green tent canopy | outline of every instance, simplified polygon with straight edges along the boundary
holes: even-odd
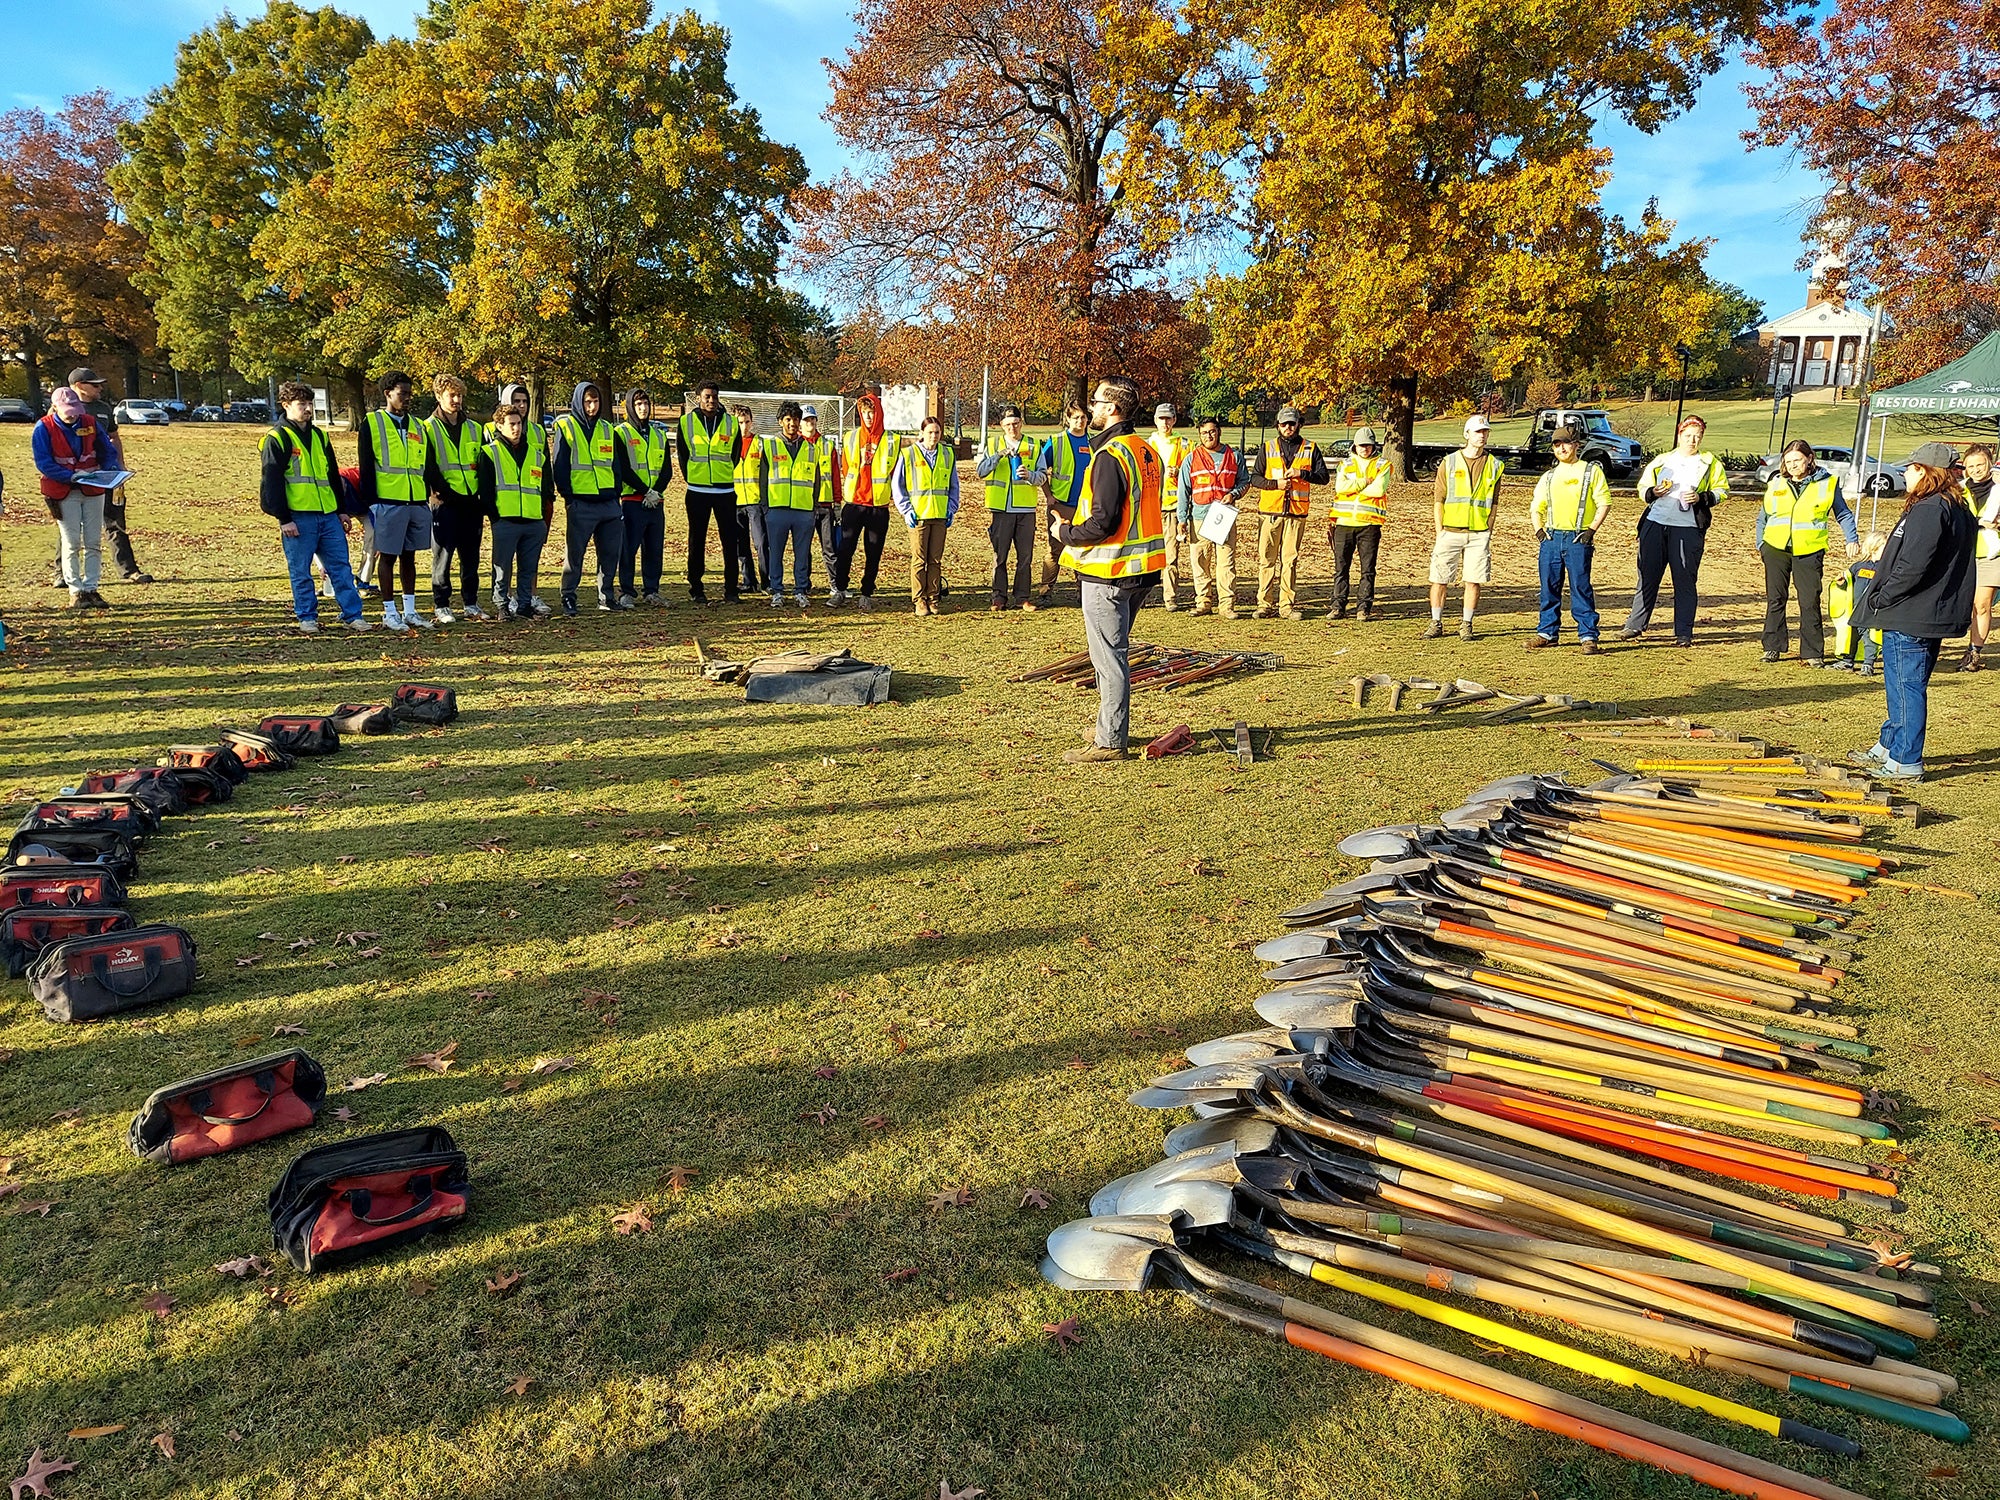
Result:
[[[1870,416],[1921,415],[1972,417],[2000,416],[2000,332],[1994,332],[1959,359],[1937,371],[1888,389],[1872,393],[1869,399]]]

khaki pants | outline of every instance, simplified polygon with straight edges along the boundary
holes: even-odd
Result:
[[[912,592],[914,604],[936,613],[942,574],[942,563],[950,524],[944,519],[920,520],[911,535]]]
[[[1062,564],[1062,548],[1049,537],[1049,528],[1053,520],[1074,523],[1074,510],[1066,507],[1068,514],[1045,505],[1039,521],[1041,537],[1044,549],[1039,570],[1039,592],[1048,594],[1059,580]]]
[[[1296,610],[1299,555],[1306,517],[1265,514],[1260,516],[1258,604],[1262,607],[1276,607],[1285,611]]]
[[[1197,536],[1191,547],[1194,604],[1197,608],[1213,602],[1225,616],[1234,614],[1236,565],[1235,552],[1240,522],[1227,543],[1217,544]]]

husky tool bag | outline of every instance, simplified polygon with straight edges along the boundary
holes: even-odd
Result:
[[[172,773],[181,787],[188,807],[206,806],[230,800],[234,797],[236,783],[228,776],[213,768],[190,766],[172,768]]]
[[[227,744],[218,743],[207,745],[171,745],[159,764],[164,767],[205,769],[219,774],[235,785],[248,779],[249,771],[235,751]]]
[[[164,1164],[186,1163],[314,1124],[326,1094],[325,1076],[319,1064],[304,1051],[295,1048],[182,1079],[152,1092],[130,1125],[129,1143],[138,1156]]]
[[[102,907],[123,905],[127,897],[122,885],[106,868],[63,863],[0,871],[0,914],[18,907]]]
[[[88,1020],[187,995],[198,975],[194,940],[184,929],[167,925],[146,925],[119,932],[65,939],[45,948],[30,967],[27,976],[33,993],[50,1021],[64,1022]]]
[[[135,767],[111,772],[93,772],[83,778],[77,789],[77,795],[94,796],[117,794],[129,796],[159,817],[186,812],[188,799],[179,773],[173,769],[156,767]]]
[[[275,739],[258,732],[224,731],[222,743],[232,751],[250,773],[290,770],[296,763],[294,756],[278,744]]]
[[[10,840],[4,860],[11,866],[41,866],[53,863],[93,864],[107,868],[122,881],[129,881],[137,872],[137,863],[133,843],[126,834],[112,830],[66,830],[17,831]]]
[[[400,721],[436,726],[448,724],[459,715],[455,691],[447,687],[425,684],[406,684],[396,688],[392,696],[391,713]]]
[[[342,704],[335,708],[328,717],[340,734],[380,735],[392,732],[397,727],[390,705],[372,705]]]
[[[274,742],[281,749],[293,756],[314,756],[336,753],[340,747],[338,731],[331,718],[320,716],[277,715],[264,718],[258,726],[258,733]]]
[[[95,936],[135,928],[135,921],[129,912],[116,906],[20,906],[0,911],[0,960],[4,960],[8,977],[18,978],[25,974],[42,951],[53,943],[76,937]]]
[[[55,798],[32,806],[18,827],[23,832],[109,829],[123,833],[135,843],[160,829],[160,821],[157,815],[128,794],[112,794]]]
[[[296,1157],[268,1197],[273,1243],[300,1269],[311,1273],[419,1238],[464,1218],[468,1205],[469,1179],[466,1157],[443,1127],[430,1126],[382,1133],[320,1147]]]

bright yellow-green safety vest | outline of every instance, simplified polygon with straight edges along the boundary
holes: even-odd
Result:
[[[427,497],[425,475],[428,432],[424,421],[409,417],[407,434],[399,431],[386,409],[378,409],[368,415],[373,448],[376,497],[378,501],[408,503],[424,501]]]
[[[1076,476],[1076,452],[1071,434],[1066,429],[1047,441],[1050,458],[1050,488],[1057,501],[1065,505],[1069,504],[1069,494]]]
[[[472,498],[477,491],[476,462],[483,443],[479,425],[469,419],[460,422],[457,440],[453,439],[448,425],[442,417],[434,415],[424,421],[437,456],[437,465],[450,491],[463,498]]]
[[[768,505],[774,509],[811,510],[818,487],[827,478],[827,457],[824,445],[800,437],[796,454],[789,451],[785,438],[765,438],[768,469]]]
[[[625,445],[629,462],[639,487],[634,493],[641,494],[648,488],[654,487],[654,477],[659,474],[667,453],[668,429],[658,422],[649,422],[647,433],[641,434],[632,422],[620,422],[614,429]]]
[[[1485,454],[1477,485],[1472,482],[1469,465],[1462,452],[1456,451],[1447,456],[1445,463],[1446,493],[1442,508],[1443,524],[1446,529],[1481,532],[1490,530],[1492,508],[1505,467],[1492,453]]]
[[[1007,454],[1005,434],[995,431],[988,435],[986,453],[1000,460],[985,480],[985,502],[989,510],[1009,512],[1033,512],[1037,505],[1037,491],[1022,480],[1021,476],[1034,468],[1035,445],[1024,433],[1018,453]]]
[[[543,433],[538,425],[529,424],[524,427],[524,446],[522,459],[518,464],[503,442],[497,437],[484,446],[494,470],[496,510],[500,518],[510,520],[540,520],[544,518],[543,480],[547,456]]]
[[[945,519],[949,510],[951,483],[955,471],[956,455],[952,448],[941,441],[935,456],[927,456],[919,444],[911,443],[905,448],[902,460],[909,476],[913,510],[919,521]]]
[[[1386,489],[1390,472],[1388,460],[1380,455],[1365,459],[1357,455],[1344,460],[1335,476],[1332,515],[1335,524],[1352,527],[1383,525],[1386,519]]]
[[[1976,558],[1984,560],[2000,555],[2000,530],[1990,526],[1981,521],[1976,532]],[[1973,509],[1976,520],[1982,515],[1981,508],[1975,504],[1968,484],[1961,482],[1961,490],[1968,508]],[[1988,504],[1992,503],[2000,494],[1989,489]]]
[[[334,468],[330,443],[317,427],[311,428],[311,446],[301,444],[295,431],[287,424],[273,429],[266,441],[282,438],[289,453],[285,482],[287,507],[292,511],[311,514],[332,513],[337,510],[337,495],[332,476]]]
[[[568,411],[557,419],[556,426],[564,438],[569,459],[571,490],[579,500],[599,497],[616,498],[615,447],[618,440],[614,424],[602,417],[595,419],[591,432],[586,435],[578,418]]]
[[[712,436],[707,430],[698,411],[689,410],[679,418],[679,429],[687,457],[685,479],[689,486],[716,489],[730,487],[735,477],[735,452],[739,433],[735,414],[722,411]]]
[[[1808,556],[1825,552],[1828,544],[1828,523],[1838,491],[1837,479],[1824,473],[1802,485],[1795,496],[1788,478],[1780,473],[1769,481],[1763,501],[1764,524],[1761,541],[1763,545],[1798,556]]]
[[[1579,461],[1572,464],[1559,464],[1547,472],[1540,481],[1547,502],[1541,525],[1550,531],[1575,531],[1593,528],[1610,507],[1609,489],[1602,470],[1596,463]]]
[[[1834,576],[1829,586],[1828,614],[1834,628],[1836,656],[1851,659],[1855,657],[1855,633],[1852,619],[1856,592],[1856,582],[1850,571],[1844,571]],[[1881,631],[1877,629],[1867,632],[1869,638],[1879,647],[1882,643]]]
[[[755,506],[763,501],[761,478],[769,439],[751,436],[745,445],[745,452],[733,465],[733,480],[738,506]]]

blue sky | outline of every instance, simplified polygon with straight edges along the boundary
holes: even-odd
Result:
[[[1740,89],[1749,70],[1739,65],[1722,71],[1703,88],[1695,108],[1651,138],[1617,125],[1601,134],[1616,156],[1607,198],[1612,211],[1635,218],[1648,197],[1656,197],[1684,234],[1712,237],[1709,265],[1713,274],[1742,286],[1774,317],[1804,302],[1804,275],[1796,270],[1804,201],[1815,191],[1812,181],[1780,152],[1745,150],[1739,135],[1751,120]],[[30,9],[23,0],[0,58],[0,105],[56,105],[64,95],[101,87],[137,97],[171,77],[178,40],[214,19],[223,7],[214,0],[97,0],[59,26],[49,8]],[[843,54],[852,34],[852,0],[694,0],[696,10],[732,28],[731,76],[740,94],[760,111],[770,135],[800,147],[816,177],[839,169],[843,156],[820,116],[828,91],[821,58]],[[378,33],[410,33],[416,0],[342,0],[343,8],[365,16]],[[234,9],[255,14],[258,0],[245,0]]]

